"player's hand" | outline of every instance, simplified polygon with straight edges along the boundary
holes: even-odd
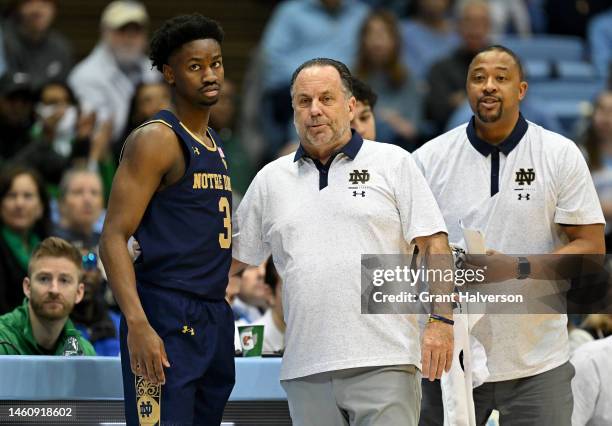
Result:
[[[441,378],[443,371],[449,372],[452,362],[454,341],[453,326],[440,321],[428,322],[423,333],[421,345],[421,357],[423,378],[427,378],[431,381]]]
[[[163,367],[169,368],[170,364],[166,354],[164,345],[162,340],[151,326],[147,323],[131,325],[128,329],[127,341],[130,357],[131,370],[135,375],[143,377],[153,384],[165,384],[165,376]]]
[[[516,278],[518,271],[518,258],[501,253],[492,249],[488,249],[485,255],[467,255],[464,268],[474,270],[479,269],[484,270],[485,283],[491,283],[500,282]]]

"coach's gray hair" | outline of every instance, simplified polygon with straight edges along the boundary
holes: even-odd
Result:
[[[299,73],[304,69],[317,66],[330,66],[334,68],[338,71],[346,97],[352,96],[352,76],[347,66],[343,63],[334,59],[324,58],[315,58],[307,61],[300,65],[294,72],[291,79],[290,93],[293,98],[293,89],[295,81]]]

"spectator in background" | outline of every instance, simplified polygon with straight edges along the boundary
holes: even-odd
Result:
[[[41,240],[48,236],[50,225],[48,201],[43,182],[36,171],[21,167],[4,168],[0,176],[0,313],[5,313],[20,305],[23,299],[22,281],[27,275],[28,263],[34,249]]]
[[[0,77],[0,163],[5,162],[12,158],[17,152],[29,143],[30,139],[30,129],[33,123],[33,111],[34,97],[28,76],[21,73],[8,73]]]
[[[403,59],[409,61],[411,71],[414,73],[416,79],[421,80],[425,79],[430,66],[435,62],[448,54],[459,45],[459,38],[456,33],[454,24],[451,18],[451,0],[417,0],[415,4],[416,8],[416,16],[401,23],[401,28],[403,44]]]
[[[53,235],[63,238],[79,248],[90,249],[96,249],[99,243],[100,233],[95,231],[94,226],[99,219],[103,209],[103,190],[101,178],[97,173],[86,169],[71,169],[65,173],[60,183],[59,202],[60,222],[53,228]]]
[[[359,49],[355,74],[370,86],[377,93],[379,106],[378,113],[379,123],[386,122],[393,131],[385,136],[379,128],[377,133],[381,141],[393,143],[408,149],[414,146],[419,133],[422,104],[421,95],[413,77],[401,60],[401,40],[396,19],[389,11],[378,11],[369,15],[362,27],[359,39]]]
[[[612,230],[610,226],[612,219],[612,90],[606,90],[599,95],[595,103],[593,113],[584,138],[583,143],[587,153],[588,160],[596,190],[598,194],[607,223],[606,228],[606,245],[608,248],[612,247]]]
[[[497,36],[508,34],[517,34],[521,36],[526,37],[531,35],[531,27],[530,16],[527,3],[531,0],[516,0],[512,1],[502,0],[488,0],[491,11],[491,17],[492,35]]]
[[[279,352],[284,350],[285,346],[284,336],[286,325],[283,318],[282,295],[282,282],[273,262],[272,257],[269,257],[265,265],[265,277],[264,282],[270,289],[268,300],[269,309],[267,309],[264,315],[253,323],[257,325],[264,325],[264,335],[263,352]]]
[[[270,293],[270,289],[266,285],[264,280],[266,271],[264,263],[258,266],[251,266],[247,268],[242,272],[241,277],[240,289],[233,302],[232,309],[234,313],[234,317],[239,320],[242,319],[246,323],[251,323],[259,319],[268,307],[268,300]]]
[[[210,119],[210,125],[219,135],[223,142],[223,149],[228,160],[232,183],[232,191],[240,195],[244,194],[248,186],[255,174],[255,171],[248,155],[236,130],[237,102],[237,96],[235,84],[226,78],[221,89],[218,102],[211,108]]]
[[[76,161],[97,163],[102,153],[99,146],[90,145],[90,138],[95,120],[95,114],[80,114],[76,99],[70,88],[66,83],[58,81],[46,83],[40,91],[35,106],[36,120],[30,130],[31,141],[16,154],[13,160],[31,166],[39,171],[47,184],[52,184],[54,188],[59,182],[64,172]]]
[[[81,280],[81,256],[77,249],[62,239],[50,237],[37,246],[28,265],[28,275],[23,279],[22,290],[26,297],[22,305],[11,312],[0,317],[0,354],[19,355],[96,355],[92,346],[75,328],[69,317],[75,305],[81,301],[85,288]]]
[[[101,21],[101,39],[90,55],[77,65],[71,73],[68,80],[84,110],[96,112],[97,123],[110,122],[112,126],[111,143],[119,143],[127,125],[129,105],[137,85],[142,82],[159,81],[157,73],[152,70],[151,63],[145,54],[147,39],[147,28],[149,19],[145,8],[140,2],[117,0],[107,5],[102,14]]]
[[[50,81],[65,80],[73,64],[73,55],[71,45],[63,35],[51,29],[57,11],[58,3],[54,0],[19,0],[15,2],[14,8],[4,27],[4,39],[7,64],[9,72],[17,72],[29,74],[33,88],[37,90]]]
[[[357,131],[363,138],[372,141],[376,140],[376,122],[374,114],[374,110],[377,100],[377,96],[368,85],[353,76],[352,81],[353,96],[354,96],[356,100],[355,112],[353,120],[351,122],[351,127]]]
[[[289,89],[292,73],[300,64],[309,59],[317,57],[326,57],[338,60],[350,66],[356,58],[358,34],[363,22],[369,11],[369,7],[357,0],[289,0],[279,4],[273,13],[264,32],[261,44],[263,87],[262,124],[268,150],[265,156],[267,160],[273,159],[277,151],[295,135],[292,124],[292,109]]]
[[[84,293],[82,301],[76,305],[71,315],[72,321],[84,337],[92,343],[97,355],[104,356],[118,356],[120,351],[119,340],[119,331],[120,315],[110,310],[104,300],[104,293],[105,281],[98,262],[98,257],[96,253],[88,250],[81,250],[82,257]]]
[[[578,348],[572,357],[571,362],[576,370],[572,382],[573,400],[572,426],[609,426],[612,422],[612,384],[610,380],[612,376],[612,336],[603,339],[588,343]]]
[[[596,16],[588,23],[588,38],[591,60],[600,77],[608,80],[608,86],[612,88],[612,82],[610,79],[612,75],[612,8],[605,12]]]
[[[466,98],[465,91],[465,85],[469,65],[474,55],[489,44],[491,23],[490,10],[487,2],[482,0],[469,0],[461,7],[459,21],[459,31],[462,43],[451,55],[435,63],[431,68],[427,78],[429,89],[429,94],[426,98],[426,115],[435,127],[434,134],[436,135],[444,131],[447,122],[455,109],[464,103]]]
[[[171,109],[172,103],[170,87],[164,82],[159,82],[141,82],[135,88],[130,104],[127,127],[124,135],[123,140],[136,128],[145,122],[162,109]]]

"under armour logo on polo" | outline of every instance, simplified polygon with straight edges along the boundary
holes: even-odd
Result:
[[[200,155],[200,151],[199,151],[198,147],[193,147],[193,150],[196,155]]]
[[[358,170],[354,170],[351,174],[350,172],[349,180],[351,184],[359,184],[357,183],[365,184],[370,178],[370,176],[367,169],[364,169],[360,171]]]
[[[520,168],[516,173],[516,177],[515,181],[520,185],[523,186],[526,182],[529,186],[535,179],[535,174],[532,167],[526,170],[524,168]]]
[[[193,328],[186,325],[184,325],[181,332],[184,334],[190,333],[192,336],[195,335],[195,332]]]
[[[353,196],[356,197],[357,197],[358,194],[362,196],[360,197],[365,197],[366,194],[365,191],[353,191]]]
[[[518,194],[518,200],[524,200],[522,199],[529,200],[530,200],[530,194]]]

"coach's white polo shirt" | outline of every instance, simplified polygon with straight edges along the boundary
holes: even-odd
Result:
[[[486,246],[507,254],[546,254],[567,243],[560,224],[577,225],[604,223],[604,217],[585,160],[575,144],[562,136],[525,120],[521,115],[512,133],[501,144],[494,146],[477,137],[473,120],[428,142],[414,153],[414,158],[419,165],[437,200],[449,231],[449,242],[464,245],[459,221],[462,220],[465,227],[481,230],[485,235]],[[531,376],[554,368],[569,360],[566,315],[488,315],[477,324],[473,333],[486,347],[490,374],[488,381],[499,381]]]
[[[354,132],[350,142],[325,166],[309,158],[301,148],[295,154],[283,157],[265,166],[253,180],[235,215],[234,258],[249,264],[260,265],[271,253],[283,283],[283,306],[286,324],[286,346],[280,378],[286,380],[328,371],[357,367],[411,364],[420,367],[420,353],[419,332],[415,316],[401,315],[361,315],[361,254],[406,254],[413,238],[447,231],[432,194],[410,154],[395,146],[364,140]]]

